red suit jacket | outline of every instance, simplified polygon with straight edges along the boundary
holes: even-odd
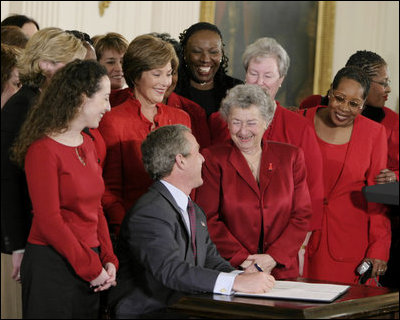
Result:
[[[342,170],[332,190],[325,190],[324,215],[326,215],[328,244],[330,256],[337,261],[354,263],[354,269],[364,257],[376,258],[387,261],[389,256],[389,251],[391,238],[390,221],[386,215],[386,209],[384,205],[366,202],[361,190],[366,185],[373,185],[375,176],[386,166],[387,154],[386,134],[383,126],[359,114],[355,119],[353,130]],[[316,232],[312,235],[307,249],[310,255],[318,248],[320,235]],[[308,109],[306,116],[313,123],[317,108]]]
[[[384,112],[385,116],[381,122],[381,124],[385,127],[387,136],[388,146],[388,155],[387,168],[395,172],[398,180],[399,180],[399,114],[386,107],[383,107]]]
[[[281,142],[291,144],[301,148],[304,152],[305,161],[307,169],[307,182],[310,193],[312,196],[311,200],[312,204],[313,214],[310,223],[310,230],[320,229],[321,225],[323,201],[322,159],[319,147],[312,127],[308,121],[294,112],[288,110],[283,107],[276,101],[277,107],[273,119],[264,135],[264,140]],[[211,139],[211,144],[216,144],[221,143],[230,139],[230,135],[226,123],[218,112],[210,115],[209,119],[209,123]]]
[[[297,254],[309,228],[309,222],[311,215],[311,206],[309,193],[306,181],[306,169],[302,150],[294,146],[286,144],[273,142],[264,142],[261,163],[260,176],[258,185],[244,157],[231,140],[225,144],[211,147],[203,150],[205,161],[203,165],[203,185],[196,190],[196,201],[206,214],[211,238],[224,258],[228,259],[233,266],[237,267],[251,254],[256,254],[258,249],[261,231],[263,227],[263,252],[272,256],[279,263],[273,270],[272,274],[279,279],[298,276]]]
[[[114,108],[104,116],[100,124],[99,129],[104,139],[107,149],[106,159],[104,164],[103,173],[106,189],[102,201],[110,225],[116,225],[114,232],[118,233],[120,225],[125,215],[126,211],[130,209],[137,199],[146,192],[152,181],[145,170],[142,163],[141,144],[151,130],[152,123],[141,114],[141,106],[139,101],[133,97],[129,97],[124,103]],[[189,115],[185,112],[181,110],[161,104],[157,104],[157,114],[154,120],[156,127],[174,124],[182,124],[190,128],[191,126]]]
[[[387,168],[393,171],[396,175],[399,181],[399,115],[395,112],[385,106],[381,109],[383,109],[385,116],[380,123],[385,127],[386,131],[388,146],[388,157]],[[303,100],[300,105],[299,109],[312,108],[321,105],[322,97],[321,95],[311,95]]]

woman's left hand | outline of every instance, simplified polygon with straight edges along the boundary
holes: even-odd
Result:
[[[397,181],[397,179],[396,174],[392,171],[388,169],[382,169],[379,174],[375,177],[375,182],[378,184],[383,184]]]
[[[116,286],[116,268],[114,264],[110,262],[109,262],[105,264],[104,268],[109,276],[110,278],[100,286],[96,287],[95,292],[103,291],[108,289],[112,286]]]
[[[270,274],[272,270],[277,264],[277,263],[273,258],[273,257],[268,254],[255,254],[253,255],[249,255],[247,259],[248,260],[252,260],[253,262],[247,269],[257,272],[258,271],[254,265],[255,264],[256,264],[265,272],[269,274]]]
[[[380,275],[384,275],[387,269],[387,262],[379,259],[369,258],[365,258],[364,261],[369,261],[372,263],[373,267],[372,269],[371,278],[373,278]]]

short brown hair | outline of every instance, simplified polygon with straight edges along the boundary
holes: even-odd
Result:
[[[12,71],[16,66],[17,64],[17,60],[21,53],[21,49],[17,47],[8,45],[3,43],[1,43],[1,92],[2,94],[5,87],[6,82],[10,79]]]
[[[1,26],[1,43],[4,43],[8,45],[16,46],[20,48],[25,48],[27,41],[28,43],[28,38],[23,32],[21,28],[17,26],[13,26],[9,25],[11,26]]]
[[[96,51],[97,60],[99,61],[104,53],[105,50],[114,50],[118,52],[123,54],[125,53],[127,49],[129,44],[125,37],[118,33],[112,32],[111,32],[104,35],[96,36],[97,37],[94,42],[95,51]]]
[[[174,49],[172,45],[160,39],[150,35],[142,35],[135,38],[129,45],[123,59],[123,70],[126,81],[130,88],[134,88],[134,81],[140,79],[143,72],[158,68],[163,67],[170,62],[173,73],[177,71],[179,63]]]

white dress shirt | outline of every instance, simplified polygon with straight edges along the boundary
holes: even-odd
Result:
[[[188,200],[188,196],[182,191],[171,184],[163,180],[159,180],[169,191],[179,207],[188,232],[190,238],[191,233],[190,228],[190,223],[189,216],[187,210]],[[223,294],[226,295],[231,295],[233,292],[232,288],[235,278],[238,274],[243,271],[235,270],[229,273],[221,272],[218,276],[214,288],[213,293]]]

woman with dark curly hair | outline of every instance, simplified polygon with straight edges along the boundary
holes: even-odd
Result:
[[[243,84],[241,80],[230,77],[226,73],[228,65],[228,59],[224,52],[224,45],[222,35],[219,29],[215,25],[204,22],[198,22],[182,32],[179,37],[182,49],[180,56],[179,77],[175,92],[197,103],[205,109],[207,116],[214,112],[218,111],[221,101],[225,96],[227,90],[238,84]]]
[[[98,163],[95,147],[91,139],[81,131],[85,128],[96,128],[104,114],[110,110],[109,98],[110,84],[105,68],[93,60],[75,60],[56,73],[51,83],[43,92],[38,103],[29,112],[12,150],[13,160],[25,168],[27,182],[33,209],[33,219],[21,267],[23,318],[44,318],[48,317],[69,319],[78,318],[97,318],[99,314],[100,292],[115,284],[118,261],[114,254],[106,221],[101,204],[104,187],[101,168]]]

